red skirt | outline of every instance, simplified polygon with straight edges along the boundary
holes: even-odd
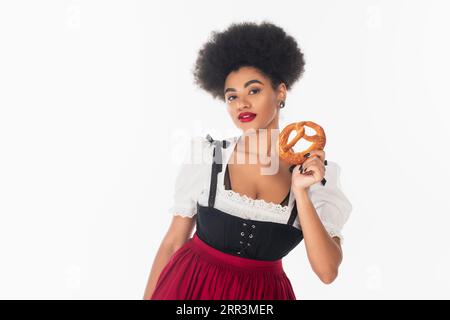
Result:
[[[168,263],[161,272],[151,299],[156,300],[296,300],[292,286],[282,267],[282,260],[268,261],[255,260],[236,256],[222,252],[210,246],[201,240],[195,233],[181,248],[174,253]]]

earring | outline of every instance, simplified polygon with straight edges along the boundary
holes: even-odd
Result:
[[[281,101],[279,105],[281,107],[279,108],[284,108],[285,106],[285,102],[283,101]]]

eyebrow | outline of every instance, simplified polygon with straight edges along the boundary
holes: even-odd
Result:
[[[245,88],[251,84],[254,83],[258,83],[262,85],[265,85],[262,82],[256,79],[253,79],[248,81],[244,84],[244,88]],[[227,88],[224,92],[225,95],[228,91],[234,91],[235,93],[236,89],[234,88]]]

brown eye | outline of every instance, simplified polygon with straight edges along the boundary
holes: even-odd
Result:
[[[250,92],[255,91],[257,93],[261,91],[261,89],[257,88],[255,89],[251,89]],[[230,96],[226,99],[229,101],[233,101],[231,100],[229,99],[234,97],[236,96]]]

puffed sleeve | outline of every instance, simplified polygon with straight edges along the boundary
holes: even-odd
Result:
[[[322,223],[331,237],[338,236],[340,239],[342,245],[344,238],[342,234],[342,230],[349,217],[352,210],[352,204],[343,192],[340,181],[340,177],[341,167],[335,162],[327,160],[327,164],[325,174],[326,183],[324,187],[320,182],[310,185],[309,192],[310,198]]]
[[[185,217],[194,217],[197,213],[197,208],[196,204],[199,196],[202,190],[209,182],[208,174],[211,169],[212,153],[211,144],[203,137],[197,136],[190,139],[188,147],[184,155],[184,159],[178,167],[174,185],[172,204],[169,210],[170,215],[177,215]]]

